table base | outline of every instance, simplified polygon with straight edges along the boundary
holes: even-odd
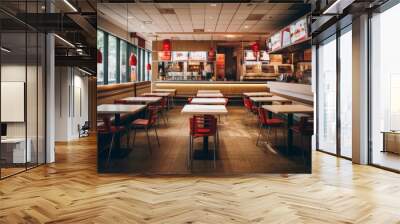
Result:
[[[193,155],[194,160],[214,160],[214,150],[208,150],[206,151],[202,149],[200,151],[200,149],[198,150],[194,150]]]

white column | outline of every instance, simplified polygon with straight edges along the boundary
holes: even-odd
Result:
[[[353,20],[352,29],[353,33],[352,36],[352,48],[353,56],[352,60],[353,64],[352,93],[353,95],[352,108],[352,159],[354,163],[361,164],[368,164],[368,15],[363,15]]]
[[[55,147],[54,143],[55,125],[55,49],[54,34],[47,34],[46,39],[46,61],[47,65],[46,70],[46,163],[51,163],[55,161]]]

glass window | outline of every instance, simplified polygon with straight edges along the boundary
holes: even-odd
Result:
[[[352,34],[351,27],[348,27],[351,29],[344,33],[340,37],[340,136],[341,134],[340,141],[341,145],[340,150],[342,156],[350,158],[352,157]]]
[[[318,149],[332,153],[336,153],[336,105],[336,78],[337,74],[336,67],[336,36],[334,36],[320,45],[318,49],[318,103]]]
[[[103,63],[98,63],[97,66],[97,82],[102,83],[104,82],[104,46],[104,34],[102,31],[98,30],[97,31],[97,45],[98,51],[99,49],[102,54],[103,58]]]
[[[120,45],[120,82],[127,82],[127,64],[128,60],[127,55],[127,44],[126,42],[121,40]]]
[[[147,81],[149,80],[149,76],[148,63],[149,63],[148,56],[148,52],[146,51],[144,51],[145,55],[144,54],[145,58],[145,80]]]
[[[117,80],[117,38],[111,35],[109,35],[108,40],[108,83],[115,83]]]
[[[371,19],[371,27],[372,31],[371,44],[371,91],[370,114],[371,126],[372,156],[372,163],[400,171],[400,101],[398,97],[400,94],[400,70],[398,56],[398,52],[400,52],[400,45],[398,41],[398,21],[400,21],[400,3],[379,14],[374,15]]]

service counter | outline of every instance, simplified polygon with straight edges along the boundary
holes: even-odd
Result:
[[[269,91],[268,87],[266,82],[258,82],[244,81],[246,82],[238,81],[154,81],[152,88],[155,89],[176,89],[176,93],[177,97],[188,97],[196,95],[198,90],[219,90],[227,97],[242,97],[243,92],[262,92]]]

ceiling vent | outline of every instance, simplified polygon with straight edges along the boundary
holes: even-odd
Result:
[[[176,14],[173,8],[158,8],[158,12],[159,10],[160,14],[167,15],[171,15]]]
[[[251,14],[245,19],[248,21],[257,21],[261,20],[264,16],[264,14]]]

